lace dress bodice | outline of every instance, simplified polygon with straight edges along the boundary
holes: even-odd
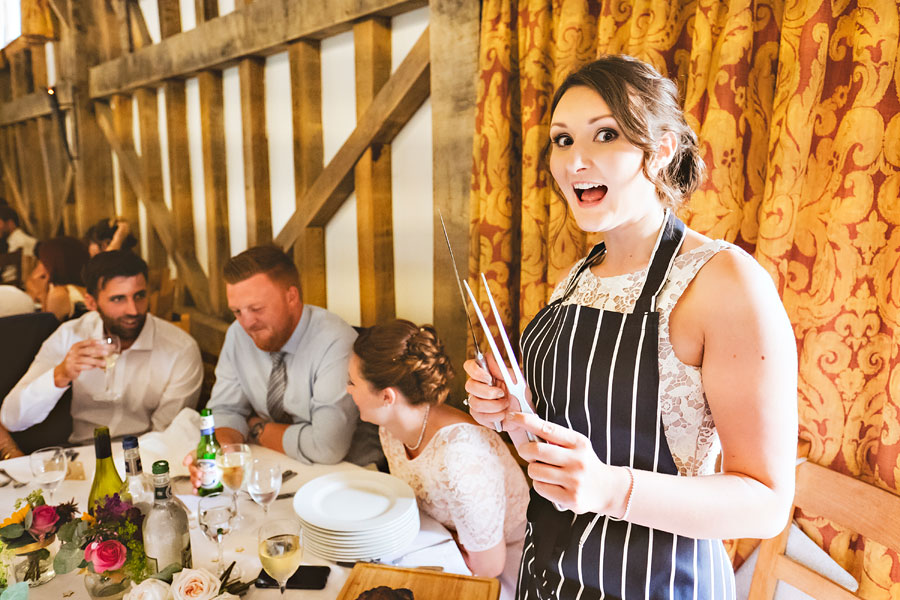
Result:
[[[669,332],[669,318],[672,310],[686,288],[703,265],[718,252],[729,248],[743,253],[740,248],[722,240],[713,240],[675,258],[668,278],[658,298],[657,308],[659,313],[659,397],[661,416],[668,445],[680,475],[703,475],[713,473],[721,447],[712,416],[702,385],[701,368],[685,364],[678,359],[673,350]],[[631,313],[642,289],[647,273],[647,268],[637,272],[617,276],[598,278],[588,270],[580,277],[573,292],[564,300],[564,304],[573,304],[620,313]],[[549,302],[559,299],[582,263],[583,258],[572,269],[566,278],[557,285]]]
[[[457,532],[459,543],[469,552],[483,551],[495,546],[502,540],[511,541],[523,538],[528,500],[528,487],[522,471],[499,436],[494,432],[478,425],[458,423],[440,429],[417,457],[410,460],[401,441],[382,428],[378,431],[391,474],[405,481],[413,490],[422,509],[446,527]]]

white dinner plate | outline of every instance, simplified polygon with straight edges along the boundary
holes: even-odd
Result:
[[[382,558],[386,556],[393,556],[401,552],[411,544],[415,538],[416,532],[412,532],[410,536],[398,540],[394,543],[378,547],[348,550],[336,550],[329,548],[320,546],[314,543],[308,543],[304,544],[304,549],[315,555],[327,560],[336,561],[351,561],[364,560],[376,558]]]
[[[369,539],[376,539],[385,535],[407,527],[418,527],[418,511],[414,510],[400,518],[390,524],[390,526],[354,532],[336,532],[332,530],[320,528],[301,520],[301,524],[304,528],[304,532],[323,538],[332,539],[336,541],[357,541]]]
[[[357,532],[389,527],[406,515],[417,503],[412,489],[400,479],[384,473],[365,470],[353,470],[333,473],[319,477],[308,482],[299,489],[294,496],[293,505],[296,514],[309,525],[335,532]]]
[[[328,547],[336,549],[342,549],[363,548],[375,545],[381,545],[388,544],[407,537],[418,532],[418,523],[410,523],[409,525],[383,534],[377,537],[355,540],[338,540],[329,537],[316,534],[307,529],[303,532],[304,539],[323,547]]]

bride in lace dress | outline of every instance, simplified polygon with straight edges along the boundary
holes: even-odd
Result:
[[[392,474],[406,481],[412,488],[422,509],[452,531],[470,570],[476,575],[501,578],[502,598],[510,598],[515,590],[515,579],[522,548],[529,489],[522,471],[497,433],[481,427],[469,415],[445,404],[454,370],[432,326],[419,327],[409,321],[397,320],[364,331],[356,341],[350,360],[348,391],[358,407],[363,420],[378,425],[382,446]]]

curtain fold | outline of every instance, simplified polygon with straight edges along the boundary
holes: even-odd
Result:
[[[604,53],[627,53],[647,61],[678,83],[689,123],[698,132],[708,177],[681,214],[689,226],[707,235],[735,242],[754,255],[773,278],[793,324],[800,358],[799,399],[800,437],[811,442],[810,459],[900,494],[900,100],[898,48],[900,9],[894,0],[648,0],[591,2],[576,0],[484,0],[471,204],[470,279],[487,309],[478,274],[484,272],[512,339],[548,300],[554,284],[595,240],[581,233],[554,192],[542,158],[547,145],[551,94],[568,72]],[[860,580],[863,598],[900,597],[900,557],[819,518],[802,517],[802,528]],[[753,544],[744,542],[731,544],[738,563]]]

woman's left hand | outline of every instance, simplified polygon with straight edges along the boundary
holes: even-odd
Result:
[[[544,420],[534,414],[518,413],[509,413],[507,421],[531,432],[542,440],[525,443],[518,447],[519,455],[529,462],[528,475],[532,478],[535,491],[561,508],[571,510],[577,514],[591,512],[620,517],[624,512],[628,489],[631,484],[630,476],[625,468],[606,465],[599,459],[587,437],[575,431]]]

